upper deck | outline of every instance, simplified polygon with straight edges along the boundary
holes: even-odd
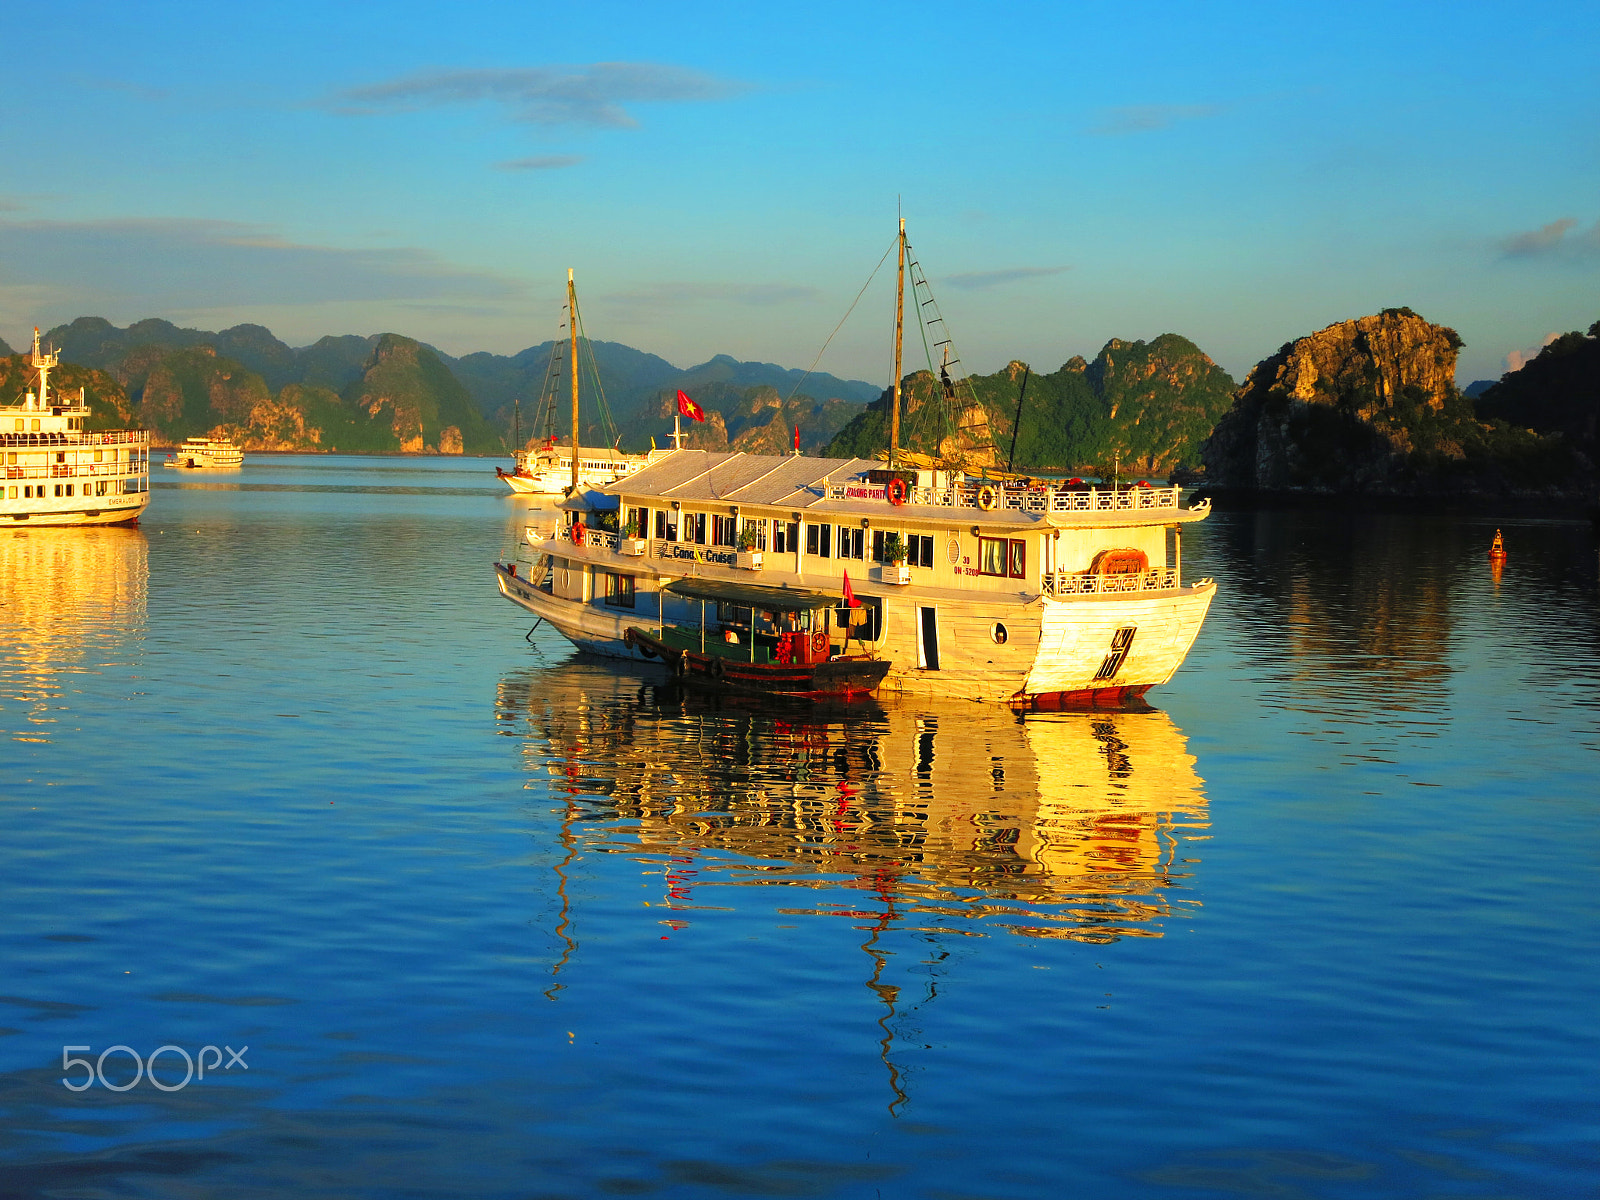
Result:
[[[960,527],[969,525],[1060,528],[1167,525],[1200,520],[1210,514],[1207,505],[1184,509],[1179,487],[1140,484],[1112,488],[1045,481],[989,480],[941,470],[888,471],[882,463],[861,459],[825,459],[677,449],[653,455],[650,463],[629,477],[599,489],[628,503],[733,506],[810,512],[818,517],[883,517],[887,512],[922,524]],[[905,491],[896,504],[889,478],[898,478]]]

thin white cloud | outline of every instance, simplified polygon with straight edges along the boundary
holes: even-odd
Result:
[[[48,288],[58,297],[81,297],[87,312],[115,304],[145,311],[360,301],[505,300],[522,294],[522,286],[506,277],[456,266],[421,248],[367,249],[294,244],[270,229],[222,220],[129,219],[81,222],[0,220],[0,268],[6,288]]]
[[[501,162],[495,165],[495,169],[505,171],[541,171],[562,169],[575,166],[585,161],[584,156],[572,155],[550,155],[523,158]]]
[[[1573,234],[1579,223],[1573,218],[1565,217],[1548,223],[1536,229],[1513,235],[1502,240],[1501,247],[1506,257],[1531,258],[1578,257],[1600,253],[1600,220],[1588,231]]]
[[[945,277],[945,282],[956,288],[966,290],[984,290],[1023,280],[1055,276],[1070,271],[1070,265],[1044,267],[1022,267],[979,272],[961,273]]]
[[[1224,106],[1212,104],[1184,105],[1157,105],[1114,106],[1103,110],[1101,122],[1088,130],[1092,134],[1112,136],[1151,132],[1167,128],[1179,122],[1213,117],[1224,111]]]
[[[663,282],[635,290],[607,294],[599,298],[610,304],[626,307],[668,307],[687,303],[732,302],[743,305],[770,306],[817,299],[821,295],[815,287],[779,284],[698,283]]]
[[[511,121],[546,126],[569,125],[609,128],[634,128],[638,123],[624,104],[713,101],[747,90],[747,85],[671,64],[614,62],[503,69],[463,69],[426,72],[342,91],[324,101],[321,107],[345,115],[364,115],[483,103],[498,104]]]

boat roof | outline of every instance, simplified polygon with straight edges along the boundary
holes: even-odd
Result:
[[[688,598],[709,600],[762,609],[784,611],[811,611],[840,606],[845,602],[842,594],[832,594],[808,589],[729,582],[704,578],[685,578],[666,585],[664,590]]]
[[[827,478],[853,478],[880,465],[868,459],[840,459],[752,454],[734,451],[681,450],[667,453],[616,483],[608,485],[605,490],[615,495],[646,495],[697,502],[744,503],[773,506],[807,507],[824,500],[823,483]]]

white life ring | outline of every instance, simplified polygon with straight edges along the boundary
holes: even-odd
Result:
[[[992,484],[985,483],[979,487],[976,494],[976,501],[979,508],[984,511],[992,511],[997,508],[999,501],[999,492]]]

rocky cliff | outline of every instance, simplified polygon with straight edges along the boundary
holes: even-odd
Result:
[[[1454,386],[1455,361],[1463,342],[1452,328],[1430,323],[1405,307],[1338,323],[1287,344],[1253,369],[1203,448],[1208,487],[1232,490],[1391,494],[1459,493],[1544,488],[1571,475],[1574,465],[1563,448],[1524,430],[1478,421],[1470,403]]]

